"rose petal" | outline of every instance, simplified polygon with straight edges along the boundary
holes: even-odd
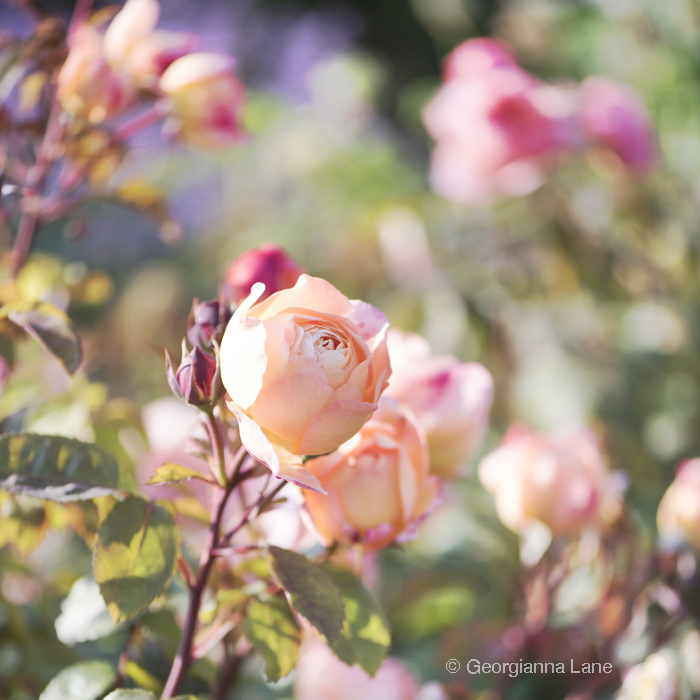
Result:
[[[270,318],[280,313],[287,313],[291,308],[310,309],[319,314],[333,314],[343,317],[353,314],[353,306],[345,296],[328,282],[322,279],[302,274],[294,287],[278,292],[256,306],[252,311],[253,315],[264,320]]]
[[[299,436],[305,433],[317,413],[325,407],[333,394],[333,390],[314,374],[296,373],[280,377],[270,382],[265,382],[258,395],[251,415],[259,425],[286,440],[296,442]]]
[[[326,493],[317,478],[302,466],[301,458],[292,454],[280,446],[272,444],[258,424],[241,411],[236,409],[236,405],[229,401],[228,406],[236,417],[239,423],[239,430],[241,441],[248,452],[257,460],[267,466],[276,477],[291,481],[299,486],[317,491],[322,494]]]
[[[316,415],[304,435],[300,449],[302,454],[313,455],[321,455],[331,451],[351,437],[366,423],[376,409],[378,405],[355,400],[341,400],[333,403]]]

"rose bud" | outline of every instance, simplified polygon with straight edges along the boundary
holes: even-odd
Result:
[[[232,262],[225,275],[222,287],[222,292],[225,298],[238,304],[248,297],[254,284],[258,282],[265,284],[265,291],[262,300],[281,290],[293,287],[304,270],[299,264],[294,261],[281,247],[267,243],[256,249],[248,251]]]
[[[680,541],[687,542],[700,551],[700,459],[696,458],[682,462],[677,471],[676,477],[665,493],[659,505],[657,513],[657,527],[662,538],[672,543]]]
[[[195,300],[188,319],[187,337],[191,344],[207,351],[211,350],[214,344],[220,345],[226,327],[232,315],[231,308],[218,300],[206,302],[199,302]]]
[[[417,525],[426,515],[438,492],[439,480],[429,475],[427,444],[424,433],[414,417],[394,399],[383,397],[373,418],[353,437],[331,454],[307,461],[305,466],[320,482],[328,496],[311,491],[304,491],[306,507],[323,542],[328,545],[335,541],[346,544],[362,542],[366,552],[374,552],[398,540],[411,539],[415,534]]]
[[[133,94],[125,79],[113,71],[104,60],[102,54],[102,37],[91,25],[82,24],[71,31],[68,38],[69,54],[58,75],[57,96],[64,110],[93,124],[98,124],[127,106]]]
[[[317,638],[309,638],[302,645],[300,657],[296,670],[294,697],[300,700],[388,700],[447,700],[448,696],[437,683],[430,683],[420,688],[416,679],[398,659],[387,658],[372,678],[358,665],[349,666],[338,659],[323,641]]]
[[[633,170],[643,170],[653,165],[656,158],[656,147],[649,115],[645,106],[637,94],[628,86],[597,76],[586,78],[580,88],[580,118],[583,130],[590,141],[613,151],[624,165]]]
[[[197,147],[214,149],[227,146],[240,140],[242,133],[239,121],[239,114],[243,105],[244,93],[243,87],[232,71],[233,61],[230,57],[211,53],[193,53],[177,59],[165,70],[159,82],[160,89],[172,99],[170,127],[181,140]]]
[[[125,72],[138,84],[150,87],[171,63],[177,59],[196,50],[198,46],[197,38],[189,34],[155,30],[161,8],[156,0],[127,0],[122,9],[114,18],[107,29],[104,39],[104,54],[109,64],[114,68]]]
[[[392,369],[392,379],[386,393],[410,408],[426,433],[429,447],[431,472],[443,478],[456,476],[459,470],[479,449],[486,434],[493,395],[493,381],[489,372],[481,365],[475,362],[463,363],[453,356],[432,357],[427,342],[417,334],[400,332],[392,329],[387,336]]]
[[[321,488],[316,478],[302,466],[301,456],[327,454],[353,436],[369,419],[377,408],[376,402],[386,386],[391,373],[386,343],[387,320],[380,311],[362,301],[350,301],[327,281],[302,274],[294,288],[280,291],[256,304],[264,292],[264,284],[254,284],[251,294],[236,310],[225,332],[220,351],[222,379],[232,401],[229,405],[239,420],[241,440],[250,453],[277,476],[310,488]]]
[[[195,347],[188,353],[185,341],[183,339],[182,360],[177,370],[173,370],[173,364],[169,354],[166,349],[166,369],[168,382],[175,396],[192,405],[199,406],[212,406],[224,395],[224,389],[221,380],[219,367],[216,357]]]
[[[554,434],[538,434],[523,426],[514,426],[509,430],[500,446],[483,459],[479,467],[479,477],[484,487],[493,494],[499,518],[511,530],[522,533],[537,522],[545,524],[554,535],[577,535],[585,528],[599,526],[616,518],[621,506],[621,493],[624,487],[619,474],[611,474],[607,471],[600,447],[594,434],[584,427]]]

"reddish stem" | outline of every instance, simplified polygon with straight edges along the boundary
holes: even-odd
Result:
[[[169,108],[169,104],[167,100],[159,100],[149,109],[133,118],[116,129],[113,135],[114,140],[118,142],[127,140],[140,131],[154,124],[167,115]]]

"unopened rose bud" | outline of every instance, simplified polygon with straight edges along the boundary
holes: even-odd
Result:
[[[127,0],[122,9],[114,18],[106,31],[104,41],[104,54],[109,64],[116,70],[125,72],[137,84],[151,88],[168,66],[178,58],[197,50],[199,42],[195,36],[189,34],[164,31],[155,29],[160,12],[158,0]]]
[[[215,300],[207,302],[199,302],[195,299],[188,321],[187,337],[191,344],[205,350],[211,350],[214,344],[220,345],[224,332],[232,314],[230,307],[219,300]]]
[[[174,370],[172,361],[166,350],[166,369],[168,382],[175,396],[192,405],[199,406],[212,406],[224,395],[224,389],[221,380],[219,365],[216,357],[201,350],[197,347],[188,352],[185,341],[183,339],[182,360],[178,369]]]
[[[83,24],[72,30],[68,38],[69,54],[57,78],[57,95],[62,107],[70,114],[96,124],[100,123],[125,107],[131,100],[133,94],[125,78],[112,70],[102,56],[102,38],[95,28],[87,24]]]
[[[685,541],[700,551],[700,457],[682,463],[678,469],[676,477],[664,495],[659,505],[657,513],[657,525],[660,535],[669,542]]]
[[[299,277],[305,270],[280,247],[267,243],[256,249],[248,251],[232,262],[225,275],[222,287],[222,293],[227,300],[240,303],[248,297],[254,284],[261,281],[265,286],[265,291],[262,300],[281,290],[294,287]]]
[[[244,98],[244,89],[233,72],[233,60],[228,56],[204,52],[190,54],[177,59],[165,70],[159,82],[160,89],[172,99],[170,127],[178,138],[196,147],[213,149],[228,146],[240,140],[242,133],[239,117]]]
[[[425,435],[414,417],[394,399],[382,397],[374,417],[353,437],[331,454],[306,461],[305,467],[317,478],[328,495],[308,490],[304,491],[306,507],[319,534],[326,544],[337,542],[347,544],[362,542],[367,553],[377,551],[397,540],[406,540],[415,535],[417,524],[426,516],[438,493],[439,480],[429,475],[428,453]]]

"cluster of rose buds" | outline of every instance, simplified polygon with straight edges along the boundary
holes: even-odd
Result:
[[[527,194],[542,184],[546,169],[563,154],[590,145],[607,149],[627,168],[637,170],[648,168],[655,160],[655,144],[647,111],[638,97],[629,87],[601,77],[590,77],[579,86],[544,84],[519,67],[509,49],[497,41],[481,38],[464,42],[448,56],[443,85],[423,112],[426,128],[436,142],[431,161],[431,182],[435,191],[449,200],[473,204],[486,203],[500,196],[518,196]]]
[[[210,410],[224,395],[218,351],[226,326],[231,317],[231,308],[221,301],[199,302],[195,300],[188,321],[187,339],[182,340],[182,360],[177,370],[166,350],[166,371],[169,384],[174,394],[187,403]],[[187,340],[191,343],[193,349],[188,351]]]
[[[58,76],[57,96],[64,110],[77,118],[97,125],[141,100],[146,93],[159,98],[153,118],[169,117],[166,126],[168,133],[175,134],[183,141],[202,147],[220,147],[240,139],[239,115],[243,99],[243,88],[232,71],[233,63],[229,56],[197,51],[198,39],[190,34],[156,30],[160,9],[157,0],[128,0],[106,28],[99,22],[99,15],[91,22],[81,21],[72,26],[68,38],[69,54]]]

